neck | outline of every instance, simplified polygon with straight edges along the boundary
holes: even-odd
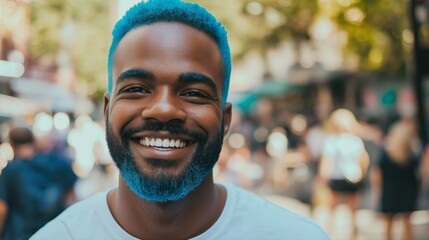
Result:
[[[220,186],[214,184],[212,174],[209,174],[197,188],[182,199],[174,202],[161,203],[153,202],[149,202],[140,198],[131,191],[121,177],[119,183],[119,187],[110,193],[108,197],[108,201],[109,207],[115,219],[123,229],[133,236],[142,239],[182,239],[194,237],[202,233],[212,226],[221,214],[226,200],[226,191]]]
[[[17,158],[25,160],[30,160],[36,154],[35,149],[32,145],[28,144],[26,144],[15,148],[15,158]]]

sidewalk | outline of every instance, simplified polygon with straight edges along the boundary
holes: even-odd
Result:
[[[344,205],[340,205],[332,215],[330,219],[328,208],[324,207],[317,207],[311,217],[325,229],[333,240],[346,240],[351,239],[351,233],[350,210]],[[385,238],[383,221],[374,211],[366,209],[360,209],[357,213],[357,226],[358,234],[356,240],[384,240]],[[419,211],[413,213],[411,217],[413,228],[414,240],[429,240],[429,211]],[[310,210],[309,206],[293,199],[277,195],[264,195],[263,197],[276,204],[305,216],[310,217]],[[401,222],[395,223],[394,240],[398,240],[402,239],[402,232],[403,228]],[[328,223],[332,221],[330,227]]]

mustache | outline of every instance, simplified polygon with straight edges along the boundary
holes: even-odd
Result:
[[[139,132],[148,131],[164,131],[169,132],[173,134],[177,134],[190,136],[198,141],[203,141],[207,139],[208,137],[207,133],[203,131],[198,131],[192,130],[181,125],[169,123],[159,122],[148,122],[138,127],[134,127],[124,128],[121,132],[121,137],[124,139],[129,139],[135,134]]]

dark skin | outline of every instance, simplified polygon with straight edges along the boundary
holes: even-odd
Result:
[[[223,117],[224,133],[228,131],[231,119],[231,104],[227,103],[222,109],[223,69],[222,56],[215,42],[206,34],[186,25],[178,23],[156,23],[151,25],[143,26],[129,32],[120,42],[114,56],[113,74],[113,86],[111,96],[106,93],[104,111],[116,136],[120,136],[120,131],[125,127],[137,127],[148,121],[158,121],[168,123],[179,123],[188,129],[205,131],[210,141],[220,132]],[[226,190],[221,186],[214,184],[212,174],[209,174],[196,189],[179,201],[163,203],[145,201],[132,192],[121,177],[118,188],[108,194],[108,204],[113,216],[125,231],[139,239],[184,239],[196,236],[210,228],[220,216],[226,200]],[[187,140],[188,145],[182,148],[162,149],[142,146],[130,138],[130,149],[136,163],[145,174],[152,176],[160,173],[178,176],[191,161],[198,143],[188,136],[174,135],[164,131],[158,132],[140,132],[136,137],[151,137]],[[147,159],[169,162],[168,167],[162,168]]]

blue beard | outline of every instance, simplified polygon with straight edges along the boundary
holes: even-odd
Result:
[[[122,132],[120,138],[116,137],[113,132],[108,119],[106,120],[106,137],[111,156],[119,169],[124,180],[128,186],[136,195],[145,200],[155,202],[165,202],[176,201],[183,198],[200,185],[203,180],[210,174],[219,156],[221,150],[223,139],[223,125],[213,141],[208,141],[208,137],[205,133],[193,132],[178,126],[167,126],[161,123],[153,124],[149,124],[137,129],[127,129]],[[177,176],[172,176],[166,173],[161,173],[156,176],[149,176],[143,173],[137,165],[132,154],[129,146],[130,136],[136,132],[147,130],[158,131],[162,129],[167,130],[173,133],[190,135],[199,140],[194,144],[197,144],[196,151],[191,161],[185,168],[182,173]]]

